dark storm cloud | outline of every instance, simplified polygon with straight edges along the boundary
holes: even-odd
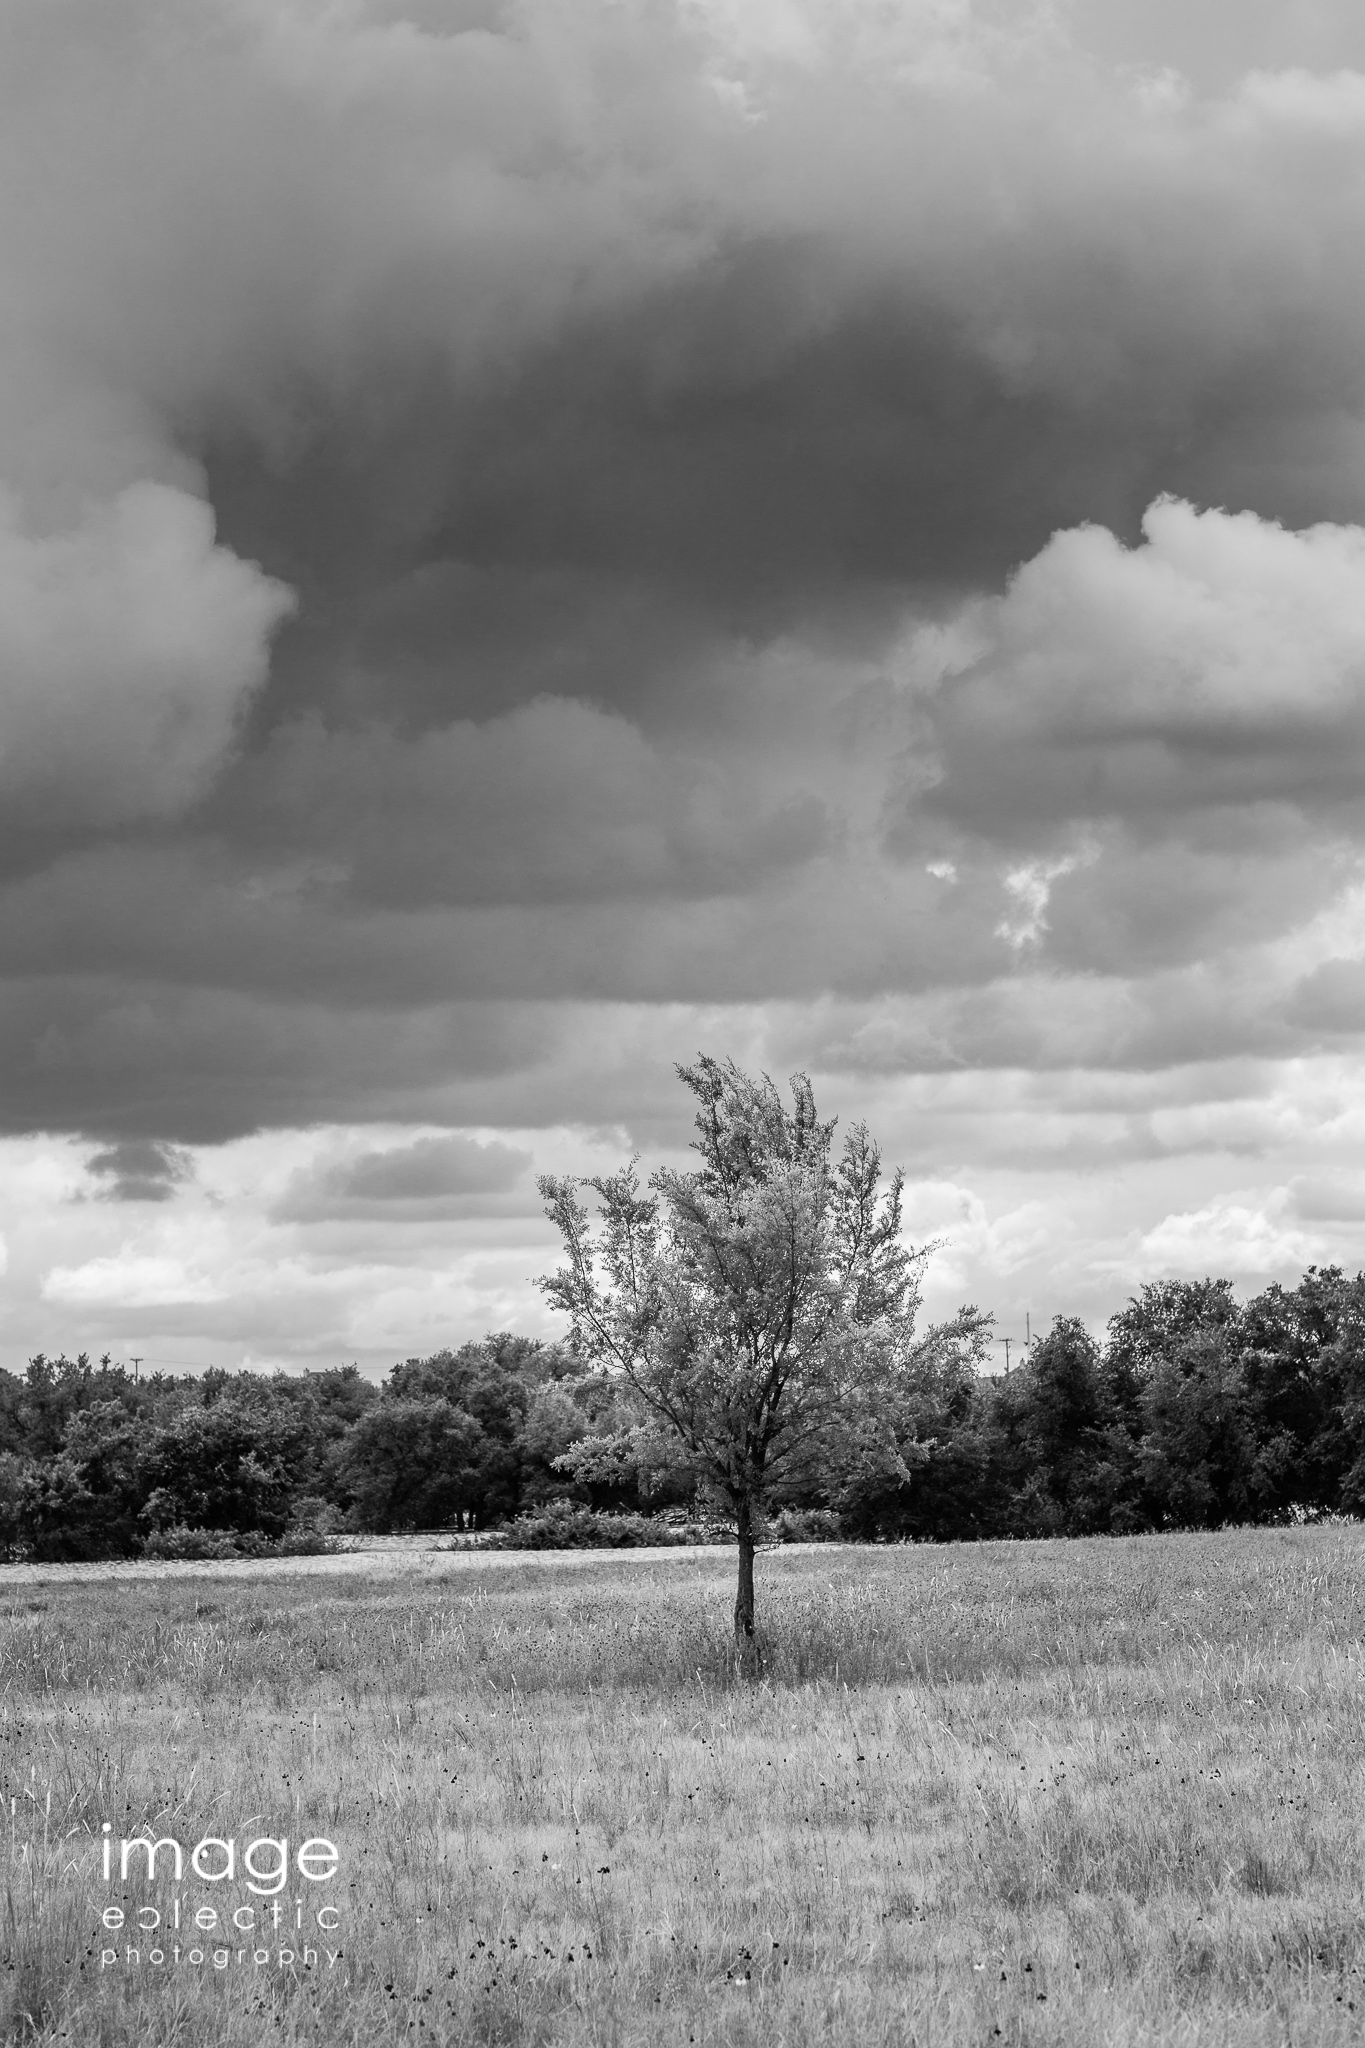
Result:
[[[173,1146],[142,1139],[131,1139],[119,1142],[92,1155],[86,1162],[87,1171],[106,1184],[99,1189],[98,1199],[117,1202],[163,1202],[171,1199],[177,1187],[190,1178],[193,1163]]]
[[[484,221],[452,211],[425,251],[400,236],[392,308],[367,303],[349,366],[315,346],[309,402],[207,409],[201,443],[226,529],[311,594],[340,596],[351,631],[375,590],[435,562],[474,572],[606,576],[619,587],[688,591],[739,625],[773,631],[850,588],[960,588],[999,577],[1059,526],[1097,518],[1127,533],[1161,487],[1215,499],[1259,481],[1260,509],[1296,520],[1360,505],[1349,451],[1325,474],[1326,435],[1360,406],[1355,202],[1337,183],[1353,162],[1359,110],[1331,80],[1252,84],[1211,105],[1175,98],[1042,38],[1032,53],[984,38],[936,77],[932,29],[910,22],[898,91],[832,48],[802,72],[756,65],[669,33],[664,10],[618,14],[615,53],[582,15],[574,80],[593,109],[592,148],[545,96],[546,18],[522,9],[497,47],[508,139],[482,125],[444,167],[430,132],[420,136],[419,168],[479,191]],[[493,38],[439,41],[434,87],[464,119]],[[369,238],[414,194],[381,176],[341,254],[364,290]],[[516,206],[508,174],[537,146],[547,165],[536,215]],[[345,169],[347,145],[304,107],[314,146]],[[265,64],[253,80],[269,106],[283,85]],[[612,60],[627,63],[628,97],[608,96]],[[504,325],[491,361],[482,329],[494,308]],[[507,239],[503,266],[488,270],[493,222]],[[715,93],[724,82],[749,90],[747,108]],[[295,329],[316,312],[302,283]]]
[[[1032,969],[1142,981],[1285,931],[1339,889],[1359,851],[1364,791],[1365,274],[1359,262],[1365,99],[1355,14],[1323,9],[1300,44],[1265,10],[1188,9],[1162,39],[1132,8],[622,6],[213,6],[210,32],[164,1],[47,0],[0,26],[0,252],[17,312],[0,342],[0,713],[3,1126],[186,1140],[317,1118],[487,1122],[451,1094],[581,1102],[556,1004],[944,999],[918,1058],[1056,1061],[1103,1036],[1020,1000]],[[1193,1001],[1111,1036],[1109,1047],[1226,1050],[1248,1035],[1310,1045],[1344,1001],[1275,991],[1246,1020]]]
[[[364,1152],[350,1158],[317,1165],[296,1175],[273,1211],[277,1219],[290,1220],[411,1218],[461,1213],[471,1198],[506,1195],[525,1175],[533,1160],[530,1153],[497,1141],[482,1143],[458,1134],[422,1137],[406,1145]],[[477,1204],[481,1211],[488,1207],[486,1198]]]
[[[811,792],[793,791],[772,807],[756,804],[752,784],[723,764],[660,755],[629,722],[568,698],[541,698],[494,719],[441,727],[405,743],[383,727],[329,734],[313,719],[276,729],[253,784],[255,841],[325,849],[344,862],[356,900],[419,908],[431,903],[532,902],[730,894],[756,886],[770,869],[798,867],[828,848],[833,830],[824,805]]]
[[[446,1107],[456,1086],[477,1094],[502,1079],[510,1085],[498,1121],[517,1121],[512,1101],[557,1041],[553,1019],[532,1007],[480,1004],[393,1008],[275,1001],[220,988],[188,988],[68,977],[8,986],[0,1010],[0,1063],[6,1075],[5,1110],[10,1129],[75,1129],[117,1141],[139,1138],[149,1128],[181,1144],[210,1144],[271,1125],[347,1120],[425,1121]]]

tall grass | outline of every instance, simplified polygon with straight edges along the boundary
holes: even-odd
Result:
[[[312,1697],[333,1678],[344,1691],[397,1685],[419,1697],[431,1683],[471,1682],[525,1694],[600,1688],[674,1690],[742,1683],[749,1674],[735,1671],[718,1591],[729,1566],[612,1561],[566,1572],[552,1563],[488,1565],[449,1581],[255,1579],[240,1565],[220,1579],[61,1586],[9,1602],[0,1647],[0,1690],[114,1692],[168,1685],[193,1695]],[[1142,1663],[1175,1647],[1203,1651],[1240,1643],[1262,1654],[1294,1641],[1359,1643],[1365,1630],[1365,1582],[1353,1567],[1362,1550],[1356,1531],[1331,1529],[878,1551],[828,1548],[770,1553],[761,1597],[760,1670],[772,1684],[887,1684],[911,1678],[967,1682],[1052,1668]]]
[[[1365,1647],[1365,1547],[1352,1529],[946,1549],[779,1552],[761,1563],[761,1668],[737,1672],[728,1646],[729,1560],[484,1567],[450,1580],[221,1578],[49,1586],[11,1599],[0,1635],[0,1785],[7,1832],[0,2008],[5,2040],[121,2044],[422,2041],[458,2043],[851,2042],[1346,2042],[1365,2022],[1360,1679]],[[119,1833],[329,1835],[341,1849],[342,1956],[334,1967],[100,1967],[100,1907],[157,1897],[157,1887],[99,1883],[97,1843],[104,1820]]]

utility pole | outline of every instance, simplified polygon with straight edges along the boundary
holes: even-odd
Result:
[[[142,1355],[132,1357],[132,1362],[134,1369],[134,1378],[136,1384],[139,1376],[139,1368],[142,1361]]]
[[[1005,1372],[1008,1377],[1010,1370],[1010,1346],[1015,1340],[1006,1336],[996,1339],[1005,1346]]]

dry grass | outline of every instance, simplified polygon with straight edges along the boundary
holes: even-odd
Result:
[[[1365,1545],[1354,1530],[1328,1529],[1029,1546],[776,1553],[760,1565],[767,1666],[757,1681],[735,1674],[724,1654],[731,1561],[484,1564],[446,1579],[280,1577],[236,1566],[213,1578],[15,1587],[0,1636],[0,1769],[8,1826],[0,2011],[4,2040],[90,2044],[429,2043],[858,2043],[1180,2043],[1182,2048],[1356,2042],[1365,2023],[1360,1676],[1365,1622]],[[119,1834],[329,1835],[340,1847],[341,1960],[333,1967],[148,1964],[100,1967],[99,1909],[137,1888],[99,1883],[97,1839],[106,1818]]]

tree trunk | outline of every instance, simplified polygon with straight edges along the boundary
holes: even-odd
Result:
[[[754,1534],[751,1503],[746,1497],[736,1503],[738,1544],[738,1584],[734,1615],[734,1628],[736,1643],[741,1648],[747,1648],[754,1636]]]

